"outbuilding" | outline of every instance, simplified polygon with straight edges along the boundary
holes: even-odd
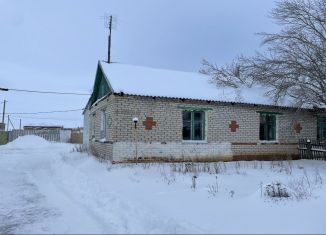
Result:
[[[138,159],[186,161],[207,161],[241,159],[250,159],[291,158],[298,156],[297,144],[300,138],[318,139],[322,140],[326,138],[326,115],[324,110],[312,108],[298,108],[292,105],[290,100],[284,100],[282,104],[274,104],[269,97],[265,95],[266,89],[256,86],[250,88],[246,87],[239,89],[216,87],[206,75],[195,73],[175,71],[115,63],[108,63],[99,61],[92,94],[84,110],[84,144],[88,145],[95,155],[116,162],[128,161]]]

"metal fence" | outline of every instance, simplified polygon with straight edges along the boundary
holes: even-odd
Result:
[[[322,160],[326,160],[326,143],[325,141],[321,141],[306,139],[300,139],[298,148],[301,159],[305,159]]]
[[[13,130],[8,132],[8,142],[10,142],[16,139],[20,136],[33,135],[39,136],[49,141],[60,142],[64,142],[66,143],[70,141],[71,131],[69,130]]]

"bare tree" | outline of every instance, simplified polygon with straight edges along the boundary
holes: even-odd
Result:
[[[276,103],[285,97],[289,97],[296,102],[298,106],[315,106],[320,107],[326,105],[326,0],[283,0],[276,3],[276,7],[272,10],[271,17],[281,26],[281,30],[277,33],[259,33],[262,38],[262,45],[266,46],[267,50],[263,53],[258,53],[254,56],[250,57],[241,56],[229,65],[219,67],[205,60],[203,62],[203,66],[200,72],[211,76],[213,82],[220,86],[226,86],[236,88],[243,85],[251,86],[253,83],[260,84],[269,88],[268,95],[272,97]]]

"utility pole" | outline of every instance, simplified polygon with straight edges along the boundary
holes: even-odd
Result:
[[[3,110],[2,123],[4,123],[5,115],[6,102],[8,101],[4,100],[3,105]]]
[[[106,62],[111,63],[111,40],[112,24],[112,15],[110,15],[109,18],[109,29],[108,44],[108,61]]]
[[[21,120],[20,118],[19,129],[20,131],[21,129]]]
[[[10,119],[8,114],[7,127],[7,131],[9,131],[9,123]]]

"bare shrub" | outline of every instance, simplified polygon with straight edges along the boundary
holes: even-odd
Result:
[[[304,168],[303,172],[304,174],[304,179],[306,180],[307,184],[309,187],[310,189],[311,187],[311,185],[310,180],[308,176],[307,172]]]
[[[91,154],[91,150],[86,145],[80,144],[82,145],[77,145],[72,148],[71,152],[73,152],[86,153],[90,155]]]
[[[175,182],[176,181],[176,177],[175,176],[174,171],[170,170],[169,173],[167,173],[165,168],[164,164],[161,165],[163,166],[158,169],[160,169],[160,173],[163,181],[167,183],[169,185]]]
[[[177,165],[174,163],[173,162],[170,166],[171,168],[172,173],[173,172],[177,172]]]
[[[145,169],[149,169],[153,164],[154,166],[154,163],[148,163],[144,162],[146,163],[141,163],[142,168],[145,170]]]
[[[303,175],[301,178],[290,181],[289,185],[293,192],[293,196],[298,200],[306,199],[312,196],[315,189],[323,184],[323,179],[320,174],[318,168],[315,168],[313,179],[310,178],[306,170],[303,167]]]
[[[213,196],[214,198],[217,194],[219,189],[217,178],[217,176],[215,176],[215,183],[211,185],[208,185],[208,191],[209,195]]]
[[[184,172],[186,173],[191,172],[195,172],[196,170],[195,164],[193,163],[186,163],[185,166]]]
[[[212,164],[212,172],[216,174],[226,173],[227,169],[225,162],[216,162]]]
[[[320,187],[323,183],[323,179],[320,174],[319,171],[318,167],[317,169],[316,167],[314,172],[315,176],[315,183],[314,181],[315,185],[320,185]]]
[[[236,161],[235,164],[235,169],[237,174],[240,174],[241,163],[238,161]]]
[[[258,167],[258,163],[255,159],[252,163],[253,163],[253,169],[257,169]]]
[[[185,172],[184,168],[184,164],[182,163],[173,163],[171,164],[170,165],[171,171],[179,173],[183,173]]]
[[[309,187],[305,178],[306,177],[301,177],[300,179],[296,179],[292,180],[289,184],[289,186],[292,190],[292,194],[295,199],[300,200],[306,199],[310,197],[312,192],[311,193],[311,188]]]
[[[286,174],[291,175],[292,174],[293,166],[292,160],[287,160],[286,163],[285,170]]]
[[[195,192],[196,188],[196,181],[197,177],[198,176],[194,175],[192,177],[192,183],[191,187]]]
[[[203,163],[202,166],[202,172],[210,173],[210,163]]]
[[[271,161],[270,164],[270,168],[271,170],[276,171],[281,173],[282,172],[286,173],[287,175],[291,175],[292,173],[293,168],[293,164],[291,160],[284,161],[280,160],[282,161]]]

